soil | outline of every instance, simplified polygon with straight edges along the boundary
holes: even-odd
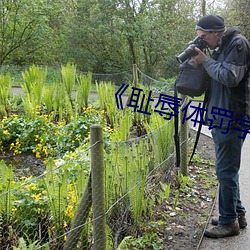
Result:
[[[45,169],[45,165],[44,164],[43,159],[40,159],[36,158],[34,154],[30,153],[23,153],[19,155],[14,156],[12,152],[8,152],[3,155],[0,156],[0,160],[4,160],[4,161],[6,165],[10,165],[13,167],[14,177],[16,181],[20,179],[21,177],[26,176],[24,177],[34,176],[38,176],[44,173]]]
[[[192,183],[188,183],[185,188],[180,187],[180,185],[176,183],[176,187],[179,192],[179,198],[177,207],[173,210],[173,202],[167,202],[162,206],[157,209],[162,211],[160,213],[166,214],[167,227],[163,228],[160,228],[158,234],[161,235],[164,243],[164,250],[192,250],[199,249],[207,222],[213,209],[217,192],[217,182],[214,165],[215,160],[214,145],[212,139],[205,135],[201,134],[200,137],[196,153],[192,164],[190,164],[188,171],[188,175]],[[192,130],[190,133],[191,137],[190,146],[192,150],[196,132]],[[172,195],[172,200],[176,198],[176,193]]]

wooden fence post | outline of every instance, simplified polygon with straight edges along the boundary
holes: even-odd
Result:
[[[91,157],[92,193],[93,217],[93,231],[94,237],[93,250],[106,250],[106,227],[105,204],[105,194],[104,189],[105,191],[104,174],[104,158],[103,135],[103,131],[101,125],[96,124],[91,126],[90,130],[91,142]]]
[[[135,64],[133,64],[133,79],[134,87],[137,87],[138,83],[138,74],[137,65]]]

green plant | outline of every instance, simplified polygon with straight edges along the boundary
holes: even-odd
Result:
[[[92,79],[92,75],[89,71],[87,75],[85,75],[81,74],[78,79],[77,94],[76,101],[79,112],[85,107],[86,108],[88,107],[89,97],[90,92],[91,88]]]
[[[134,123],[138,126],[140,127],[142,123],[150,123],[151,116],[150,113],[152,114],[152,104],[149,98],[152,94],[152,90],[151,92],[148,87],[146,89],[144,85],[139,84],[136,90],[134,90],[134,94],[136,98],[136,100],[138,96],[138,109],[134,108]],[[133,98],[132,103],[134,105],[135,101],[133,96],[129,98]],[[141,89],[143,89],[143,93],[141,93]],[[152,95],[151,97],[152,100]]]
[[[61,66],[61,71],[62,85],[65,90],[68,97],[71,102],[72,102],[72,92],[74,88],[76,79],[76,65],[75,65],[71,63],[67,63],[66,66]]]
[[[128,109],[126,109],[122,111],[121,110],[117,110],[115,115],[114,116],[113,130],[110,136],[111,141],[124,141],[129,139],[130,137],[130,132],[132,125],[132,115],[130,110]]]
[[[179,197],[180,193],[179,190],[175,190],[175,196],[172,204],[172,208],[175,209],[178,207],[179,201]]]
[[[159,196],[160,201],[158,202],[162,203],[164,200],[168,200],[170,195],[171,189],[171,183],[164,183],[160,182],[160,187],[161,187],[157,193]]]
[[[156,161],[160,163],[167,159],[167,158],[173,151],[174,146],[173,135],[174,125],[173,120],[169,120],[167,121],[160,116],[156,113],[153,113],[151,118],[150,123],[145,123],[144,125],[149,135],[149,137],[152,141],[152,144]]]
[[[133,250],[142,249],[163,250],[163,243],[159,236],[155,233],[145,233],[142,237],[136,238],[135,238],[131,236],[125,237],[118,247],[117,250],[126,250],[128,249]]]
[[[178,181],[181,189],[185,189],[188,185],[190,187],[192,184],[190,179],[189,176],[185,176],[180,173],[178,173]]]
[[[46,86],[45,90],[44,88],[44,93],[43,100],[46,110],[46,114],[51,114],[51,113],[53,110],[54,96],[55,92],[56,84],[52,84],[54,85]]]
[[[20,181],[17,183],[18,187],[12,191],[15,197],[13,204],[13,214],[12,216],[14,221],[13,226],[18,232],[22,227],[22,231],[18,233],[21,236],[31,240],[36,240],[39,234],[41,239],[48,232],[39,230],[38,225],[43,228],[42,221],[49,221],[49,213],[48,200],[47,193],[43,184],[42,180],[40,179],[35,180],[32,176],[28,177],[22,177]],[[30,236],[27,238],[26,236]]]
[[[43,95],[43,89],[46,81],[47,69],[47,68],[44,69],[40,67],[33,65],[29,68],[29,69],[22,72],[23,79],[24,81],[21,85],[21,86],[24,91],[24,95],[23,99],[24,105],[24,110],[27,116],[34,118],[38,112],[39,114]]]
[[[12,80],[9,73],[5,74],[7,75],[0,75],[0,115],[2,115],[7,116],[7,115],[9,108],[8,102],[9,102],[8,98],[9,98],[11,92]]]
[[[149,151],[149,147],[147,138],[140,138],[140,140],[131,140],[128,146],[126,142],[118,142],[120,143],[111,142],[110,147],[110,151],[108,149],[106,156],[106,166],[105,170],[106,186],[106,203],[108,209],[116,201],[125,195],[126,197],[123,201],[124,205],[120,207],[120,212],[118,207],[115,213],[124,213],[124,206],[130,211],[135,225],[138,225],[142,219],[142,214],[145,209],[145,204],[144,195],[149,163],[151,159],[151,155]],[[112,152],[110,155],[109,152]]]
[[[100,108],[101,110],[105,110],[107,113],[108,118],[108,122],[113,128],[117,109],[115,97],[116,88],[115,90],[115,84],[114,84],[110,82],[99,82],[101,83],[96,83],[96,87],[99,100]]]
[[[13,199],[14,199],[13,194],[11,191],[14,185],[14,180],[12,167],[11,165],[7,166],[6,165],[2,159],[0,162],[0,213],[5,216],[5,219],[7,223],[11,220],[10,219],[12,213]]]

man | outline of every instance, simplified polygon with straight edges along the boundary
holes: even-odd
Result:
[[[204,39],[208,46],[213,52],[211,57],[206,55],[196,47],[195,49],[199,54],[193,58],[197,64],[203,64],[204,67],[211,79],[208,88],[208,92],[207,111],[205,119],[206,123],[211,131],[215,146],[216,160],[216,172],[219,183],[219,218],[212,220],[213,227],[205,231],[206,237],[218,238],[237,235],[239,234],[239,228],[245,228],[247,224],[245,216],[246,211],[242,204],[240,199],[239,182],[239,174],[241,155],[241,150],[247,131],[246,121],[249,121],[248,115],[250,114],[250,79],[249,75],[250,53],[250,49],[248,41],[242,36],[240,30],[236,27],[225,30],[224,19],[219,16],[209,15],[201,18],[198,22],[195,28],[197,35]]]

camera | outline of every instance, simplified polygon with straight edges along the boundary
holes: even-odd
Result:
[[[187,60],[187,59],[196,55],[198,55],[199,54],[195,51],[195,47],[200,48],[198,49],[202,50],[206,48],[207,48],[207,44],[201,37],[197,36],[183,52],[177,56],[177,59],[179,63],[182,63]]]

